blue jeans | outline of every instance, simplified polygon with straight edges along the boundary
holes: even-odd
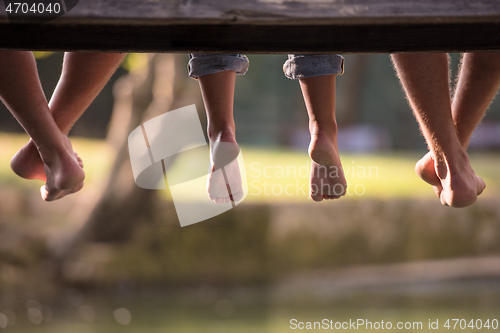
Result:
[[[333,54],[317,54],[308,55],[290,54],[283,66],[284,75],[291,79],[298,79],[316,76],[335,74],[339,75],[343,74],[344,68],[344,59],[342,56]],[[217,73],[223,71],[234,71],[238,74],[243,75],[247,72],[249,64],[248,58],[241,54],[190,54],[190,60],[188,66],[189,77],[195,78],[204,75]]]

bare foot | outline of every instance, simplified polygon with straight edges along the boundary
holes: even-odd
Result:
[[[16,153],[11,160],[11,169],[19,176],[26,179],[36,179],[46,181],[47,177],[45,171],[45,166],[41,158],[37,148],[34,142],[30,138],[29,142]],[[83,162],[76,152],[74,152],[76,158],[81,168],[83,168]]]
[[[241,176],[237,159],[239,152],[239,148],[236,142],[233,132],[230,130],[224,130],[213,136],[210,141],[211,161],[212,171],[208,177],[207,186],[208,196],[215,202],[220,204],[237,202],[243,198],[243,193]]]
[[[473,204],[476,200],[478,195],[482,193],[486,186],[482,178],[476,175],[470,165],[468,157],[465,152],[460,152],[453,163],[453,160],[447,162],[443,159],[437,162],[430,151],[421,159],[416,164],[415,171],[419,177],[431,185],[443,205],[455,207],[465,207]]]
[[[44,163],[44,169],[46,176],[46,184],[41,189],[41,195],[44,200],[49,201],[59,199],[69,194],[79,191],[83,186],[85,174],[81,166],[81,159],[80,162],[72,148],[70,140],[63,134],[63,148],[57,151],[55,149],[44,147],[39,147],[40,156]]]
[[[65,190],[53,189],[47,187],[47,185],[42,186],[40,189],[41,196],[43,200],[48,201],[54,201],[62,198],[70,194],[76,193],[82,189],[84,185],[83,181],[81,184],[69,190]]]
[[[345,195],[347,187],[346,181],[338,152],[338,147],[334,133],[327,134],[321,131],[316,131],[312,136],[311,142],[309,148],[309,154],[312,160],[310,180],[310,196],[313,201],[321,201],[324,199],[337,199]]]
[[[415,171],[418,176],[423,180],[429,184],[434,186],[441,187],[441,182],[439,178],[436,173],[434,160],[432,156],[431,152],[429,152],[421,158],[415,165]]]

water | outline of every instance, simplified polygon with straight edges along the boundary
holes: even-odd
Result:
[[[15,323],[6,327],[5,332],[78,333],[94,332],[113,333],[199,332],[218,333],[231,332],[274,333],[302,331],[299,327],[304,327],[303,331],[346,331],[355,329],[362,332],[372,332],[390,329],[395,330],[398,324],[407,327],[404,331],[429,331],[429,324],[439,328],[431,331],[443,332],[455,331],[478,331],[477,325],[490,325],[489,329],[483,327],[480,331],[494,331],[495,324],[500,320],[500,282],[496,279],[465,280],[418,283],[356,288],[334,295],[325,292],[325,297],[299,292],[287,298],[277,292],[278,288],[274,286],[221,288],[206,285],[202,286],[171,289],[157,288],[117,288],[113,291],[99,292],[88,292],[65,291],[49,302],[30,300],[25,307],[23,301],[17,300],[14,310],[16,317]],[[445,327],[447,319],[451,329]]]

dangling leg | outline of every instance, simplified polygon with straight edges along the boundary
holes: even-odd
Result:
[[[58,128],[49,109],[38,77],[35,60],[31,52],[17,51],[0,51],[0,74],[0,95],[3,101],[26,131],[30,135],[38,157],[41,161],[47,183],[42,187],[41,192],[43,199],[48,201],[58,199],[66,195],[77,191],[82,188],[85,175],[79,164],[71,146],[71,142]]]
[[[457,207],[465,207],[475,202],[478,194],[484,189],[484,182],[473,173],[467,154],[461,145],[456,132],[451,113],[451,104],[449,92],[448,59],[446,54],[400,54],[391,56],[412,108],[426,140],[433,158],[435,172],[440,182],[435,188],[439,193],[442,204]]]
[[[233,203],[239,201],[243,196],[241,176],[238,163],[236,159],[239,153],[239,149],[235,137],[235,125],[233,115],[235,80],[236,74],[245,74],[248,67],[248,59],[242,55],[226,55],[192,54],[189,66],[189,76],[198,78],[208,119],[208,127],[207,131],[210,142],[212,166],[212,171],[208,178],[207,191],[210,198],[217,203]]]
[[[461,64],[457,79],[457,84],[452,102],[452,116],[460,143],[466,151],[472,133],[480,122],[497,91],[500,84],[500,53],[483,52],[485,53],[465,53],[461,60]],[[441,192],[440,181],[435,172],[434,163],[431,153],[427,153],[416,165],[416,173],[425,181],[434,186],[437,186],[436,190],[438,194]]]
[[[49,104],[50,109],[55,122],[63,134],[67,135],[74,124],[97,96],[121,63],[126,54],[100,53],[70,52],[65,54],[61,77],[57,85]],[[11,167],[15,173],[24,178],[46,180],[43,163],[39,155],[34,142],[31,139],[25,146],[18,151],[11,161]],[[84,165],[78,157],[80,165]]]
[[[336,75],[323,75],[300,79],[300,83],[309,117],[309,128],[311,136],[311,141],[309,147],[309,154],[312,161],[310,180],[311,191],[310,196],[315,201],[320,201],[324,199],[337,199],[344,195],[346,191],[347,185],[339,155],[337,140],[337,125],[335,117],[335,87]]]

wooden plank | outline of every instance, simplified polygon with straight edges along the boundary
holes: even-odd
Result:
[[[399,23],[403,24],[416,23],[449,23],[498,22],[500,15],[500,2],[495,0],[331,0],[195,0],[80,0],[77,6],[64,16],[59,19],[60,23],[125,23],[139,23],[155,25],[162,24],[278,24],[376,24]]]
[[[12,25],[5,15],[0,16],[0,48],[4,49],[163,52],[291,53],[380,53],[426,51],[446,51],[451,52],[500,49],[500,0],[415,0],[411,1],[387,0],[236,0],[229,1],[203,0],[80,0],[78,4],[66,14],[54,20],[31,29],[14,32],[10,29]],[[36,17],[20,17],[24,23],[36,23]],[[5,11],[0,4],[0,12]]]
[[[382,26],[378,25],[357,27],[347,26],[282,26],[278,28],[274,26],[262,26],[242,25],[234,26],[222,25],[190,26],[184,25],[155,27],[154,31],[150,26],[122,26],[119,30],[113,25],[95,25],[84,27],[79,25],[66,27],[49,25],[15,34],[0,35],[2,48],[34,50],[55,50],[60,51],[71,50],[137,52],[214,52],[241,53],[382,53],[432,51],[455,52],[483,50],[498,50],[500,44],[499,25],[481,24],[468,25],[466,29],[461,25],[407,25],[396,28],[391,25]]]

